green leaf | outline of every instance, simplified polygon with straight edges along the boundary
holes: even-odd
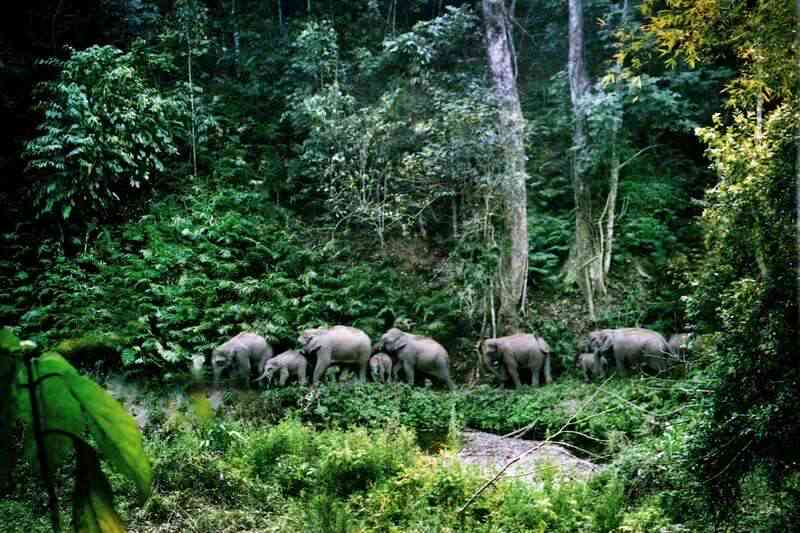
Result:
[[[60,466],[69,456],[72,449],[72,439],[70,435],[80,438],[86,427],[80,405],[73,397],[63,378],[64,373],[77,371],[58,354],[49,352],[33,360],[34,380],[40,380],[36,389],[36,397],[38,401],[47,460],[51,468]],[[26,428],[24,449],[26,457],[32,462],[37,460],[36,442],[33,436],[33,418],[26,369],[20,368],[16,392],[16,404],[19,418]]]
[[[81,405],[89,421],[89,427],[99,450],[116,469],[135,483],[140,495],[143,499],[150,495],[152,476],[151,466],[144,452],[141,433],[135,421],[122,405],[112,398],[109,393],[91,380],[75,373],[67,375],[67,381],[73,395]]]
[[[0,330],[0,355],[17,351],[20,347],[20,342],[14,334],[11,328],[5,327]]]
[[[95,450],[81,441],[75,440],[75,446],[77,461],[73,513],[73,527],[76,533],[123,533],[125,529],[123,522],[113,507],[111,485],[101,469]]]
[[[15,435],[13,430],[16,419],[14,379],[16,375],[18,359],[14,353],[19,350],[19,341],[13,333],[10,328],[2,328],[0,332],[0,485],[4,484],[13,469],[13,455],[11,451]]]

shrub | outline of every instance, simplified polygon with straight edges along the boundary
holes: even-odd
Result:
[[[315,485],[320,451],[313,430],[296,420],[290,419],[269,430],[265,435],[255,438],[251,446],[251,462],[254,472],[259,479],[273,481],[283,494],[297,496],[307,489]]]
[[[410,464],[416,451],[413,433],[401,428],[372,432],[361,428],[346,432],[326,432],[321,435],[320,444],[320,468],[319,477],[320,483],[327,491],[340,497],[346,497],[353,493],[366,490],[375,484],[396,475],[405,465]]]
[[[19,318],[23,331],[44,347],[74,337],[74,331],[82,331],[87,338],[114,338],[124,364],[154,370],[184,366],[195,353],[208,354],[214,345],[246,328],[258,332],[282,347],[294,345],[298,331],[306,327],[342,323],[361,327],[374,338],[383,333],[399,317],[420,317],[419,332],[426,333],[427,323],[453,331],[462,325],[456,313],[443,313],[436,324],[426,316],[425,298],[446,302],[449,291],[397,270],[388,260],[373,260],[370,264],[352,262],[356,253],[349,242],[321,241],[312,229],[288,220],[288,214],[279,208],[267,208],[263,192],[250,186],[225,186],[218,190],[202,190],[181,198],[169,196],[154,203],[141,220],[112,229],[107,227],[85,253],[74,259],[44,254],[39,275],[32,273],[13,289],[13,306],[0,309],[6,319]]]

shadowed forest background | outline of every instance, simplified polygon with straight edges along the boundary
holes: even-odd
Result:
[[[136,477],[106,468],[120,516],[135,531],[797,531],[800,522],[798,312],[798,189],[800,166],[800,2],[703,0],[527,0],[467,2],[436,0],[106,0],[90,2],[30,0],[0,22],[0,322],[110,388],[117,379],[136,384],[136,405],[148,407],[143,448],[153,466],[151,496],[139,506]],[[435,338],[448,350],[456,392],[421,386],[337,383],[335,376],[313,392],[297,387],[226,391],[222,409],[197,396],[189,369],[227,339],[246,329],[266,337],[277,352],[296,347],[299,331],[335,323],[360,327],[375,341],[392,326]],[[604,469],[590,481],[565,480],[545,467],[539,486],[506,480],[470,501],[487,478],[452,461],[466,428],[503,435],[526,427],[525,439],[555,439]],[[624,327],[693,334],[684,362],[666,376],[643,372],[585,384],[574,362],[591,330]],[[0,444],[9,450],[0,471],[0,531],[50,531],[31,433],[10,421],[16,372],[0,365]],[[477,341],[519,331],[537,333],[552,347],[554,384],[505,390],[480,360]],[[79,524],[70,514],[74,467],[69,461],[54,471],[64,524]],[[176,389],[197,401],[175,400]]]

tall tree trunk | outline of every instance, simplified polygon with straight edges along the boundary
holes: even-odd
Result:
[[[617,141],[618,135],[618,129],[620,125],[622,118],[620,115],[620,123],[615,124],[612,133],[612,139],[609,184],[609,191],[606,206],[606,219],[605,236],[601,250],[603,255],[602,260],[603,275],[604,281],[608,277],[610,270],[614,239],[616,205],[619,185],[620,165],[619,149]]]
[[[505,176],[500,184],[505,211],[505,222],[508,238],[505,246],[499,274],[500,318],[506,331],[511,331],[517,326],[527,278],[528,258],[527,198],[526,187],[527,175],[525,165],[524,137],[525,125],[518,94],[509,14],[503,0],[482,0],[486,32],[487,54],[495,91],[499,104],[499,131],[504,137]]]
[[[587,170],[587,160],[585,152],[587,142],[585,110],[582,101],[588,89],[589,84],[584,61],[583,16],[582,0],[569,0],[569,46],[568,71],[570,87],[570,93],[574,116],[573,145],[573,183],[576,212],[575,257],[575,276],[584,294],[591,320],[595,320],[593,270],[601,258],[595,258],[592,232],[591,186]]]
[[[618,114],[613,120],[612,131],[609,182],[609,192],[605,208],[606,224],[604,237],[602,227],[600,228],[601,236],[602,269],[603,285],[604,289],[609,275],[613,250],[616,208],[618,194],[620,171],[621,167],[618,140],[624,117],[624,109],[621,104]],[[624,0],[619,28],[623,29],[626,25],[629,11],[629,0]],[[614,88],[618,94],[621,90],[619,79]]]

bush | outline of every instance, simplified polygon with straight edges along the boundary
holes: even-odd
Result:
[[[330,493],[340,497],[346,497],[355,492],[364,491],[377,483],[396,475],[404,466],[411,463],[416,452],[414,434],[401,428],[371,433],[362,428],[347,432],[329,432],[321,434],[320,451],[320,465],[319,480],[322,487]]]
[[[260,479],[273,481],[283,495],[296,496],[316,485],[320,450],[313,430],[296,421],[290,419],[269,430],[265,435],[255,438],[252,444],[251,461],[255,475]]]

